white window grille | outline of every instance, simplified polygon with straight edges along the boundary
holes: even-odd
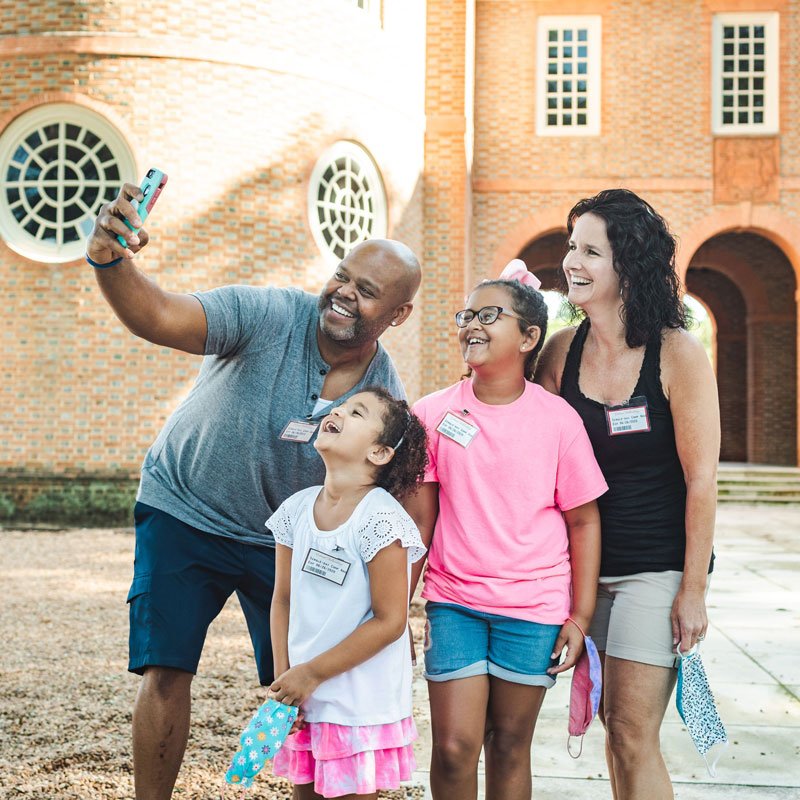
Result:
[[[13,250],[33,260],[49,263],[65,262],[79,258],[84,251],[85,236],[80,223],[94,219],[101,205],[114,197],[124,181],[135,180],[135,164],[131,152],[120,134],[101,116],[83,107],[69,104],[54,103],[37,107],[14,120],[0,136],[0,167],[2,178],[0,197],[0,234]]]
[[[779,131],[778,87],[779,16],[777,12],[716,14],[713,19],[712,38],[712,129],[715,134],[773,134]]]
[[[315,241],[323,254],[332,262],[338,262],[347,255],[354,246],[367,239],[385,237],[387,229],[387,212],[385,191],[380,172],[368,152],[356,143],[349,141],[339,141],[326,151],[317,162],[312,173],[308,194],[308,210],[310,225]]]
[[[543,16],[538,18],[537,51],[537,135],[552,136],[598,135],[600,131],[601,81],[601,16]]]

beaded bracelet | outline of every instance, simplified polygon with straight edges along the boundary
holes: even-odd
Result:
[[[98,263],[91,259],[87,254],[85,257],[86,261],[93,267],[96,269],[105,269],[113,267],[119,264],[123,259],[123,257],[119,257],[107,263],[103,264]]]

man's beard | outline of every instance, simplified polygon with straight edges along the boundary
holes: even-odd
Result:
[[[332,311],[331,304],[334,294],[327,295],[321,294],[318,301],[318,309],[320,313],[320,328],[326,336],[337,343],[358,346],[372,338],[377,339],[377,335],[372,337],[371,332],[372,326],[368,327],[360,316],[355,316],[346,327],[328,325],[324,313],[326,311]]]

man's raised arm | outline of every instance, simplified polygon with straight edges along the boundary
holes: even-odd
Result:
[[[96,277],[101,291],[119,319],[134,334],[153,343],[196,354],[204,354],[207,331],[206,317],[200,301],[192,295],[164,291],[153,281],[136,268],[133,258],[150,241],[146,230],[142,229],[136,234],[123,223],[125,217],[138,229],[141,222],[130,200],[142,200],[142,194],[138,186],[126,182],[116,198],[101,208],[93,230],[87,241],[87,257],[100,266],[121,258],[115,266],[95,268]],[[116,239],[121,233],[128,243],[126,248]]]

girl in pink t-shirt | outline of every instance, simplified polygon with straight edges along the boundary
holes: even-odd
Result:
[[[583,633],[593,615],[599,567],[600,523],[595,499],[607,489],[579,415],[564,401],[531,382],[533,370],[546,331],[547,310],[535,277],[517,260],[496,280],[479,283],[456,318],[459,342],[471,376],[452,386],[423,398],[413,408],[428,430],[428,464],[421,492],[406,505],[430,548],[422,595],[426,600],[425,675],[428,681],[433,735],[431,782],[433,797],[454,800],[477,797],[477,767],[481,749],[485,748],[486,798],[529,798],[531,793],[530,749],[536,720],[547,688],[576,663],[583,646]],[[422,562],[417,563],[411,583],[419,577]]]

